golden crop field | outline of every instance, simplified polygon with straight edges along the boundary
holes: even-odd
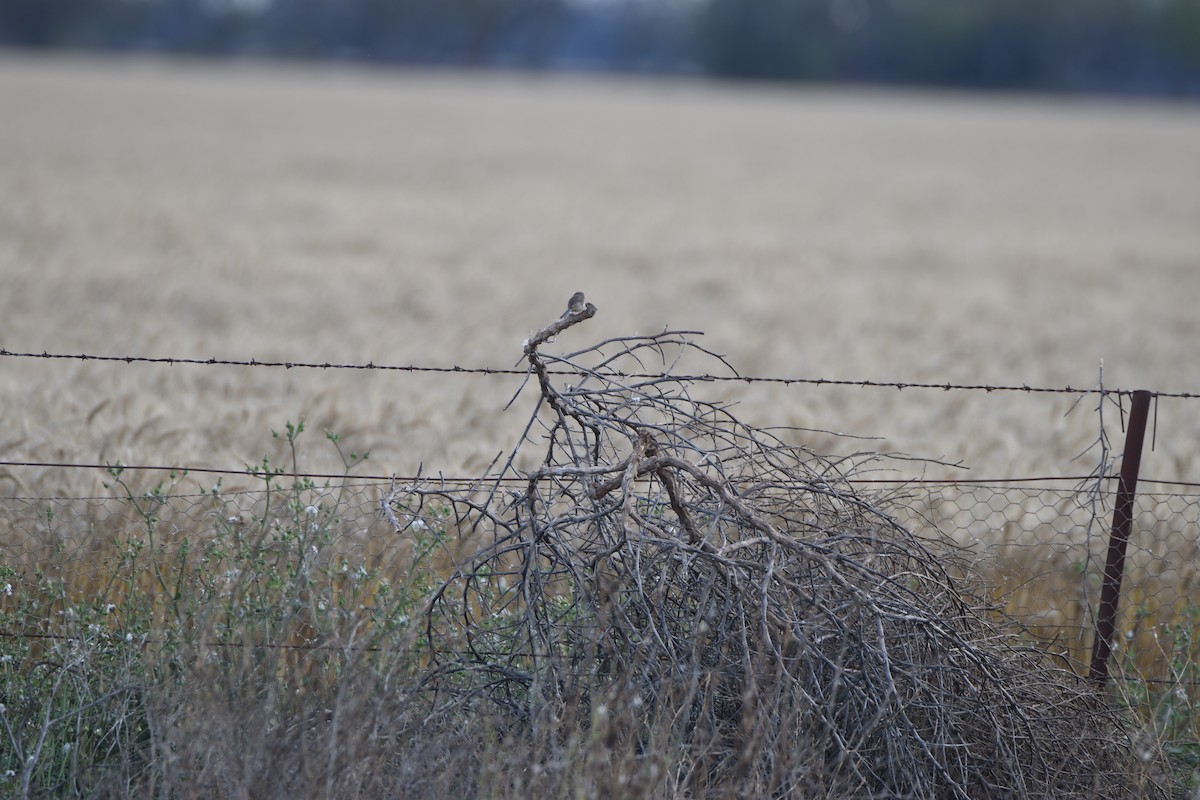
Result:
[[[1090,100],[721,86],[695,82],[353,70],[340,68],[6,57],[0,68],[0,197],[0,348],[22,352],[509,368],[519,359],[522,339],[559,314],[571,292],[582,289],[600,311],[562,339],[564,351],[612,336],[674,328],[705,331],[704,342],[745,375],[887,381],[1090,387],[1104,362],[1106,386],[1200,392],[1200,108]],[[291,420],[340,433],[346,450],[370,451],[367,473],[476,475],[519,436],[529,405],[503,411],[519,377],[72,362],[6,358],[0,361],[0,456],[8,460],[146,463],[239,469],[282,454],[268,432]],[[797,433],[816,449],[865,448],[963,464],[956,470],[897,461],[898,475],[949,474],[959,478],[1087,474],[1098,454],[1072,461],[1099,433],[1093,397],[1070,413],[1072,396],[715,383],[695,387],[706,398],[739,401],[746,421],[881,437],[868,442]],[[1162,400],[1144,476],[1196,481],[1200,475],[1200,401]],[[0,467],[0,492],[27,496],[94,492],[102,472]],[[1043,534],[1021,527],[1039,509],[981,521],[1006,542]],[[335,453],[314,439],[302,454],[301,469],[335,469]],[[1115,448],[1123,441],[1115,407],[1106,418]]]
[[[541,351],[568,353],[614,337],[686,329],[745,376],[885,382],[1088,388],[1117,388],[1200,394],[1200,107],[1159,103],[511,74],[392,71],[276,64],[6,56],[0,62],[0,349],[20,353],[512,369],[526,341],[582,289],[599,311]],[[450,508],[380,504],[386,481],[264,492],[262,479],[226,474],[219,497],[210,470],[293,465],[287,443],[270,432],[304,420],[299,470],[339,472],[341,461],[319,432],[337,432],[343,452],[371,453],[357,474],[479,476],[520,438],[539,395],[520,375],[103,362],[0,356],[0,601],[8,660],[32,674],[42,651],[82,642],[132,658],[125,685],[175,666],[177,642],[196,664],[178,695],[147,689],[170,713],[162,754],[187,741],[200,777],[240,764],[271,786],[270,758],[238,737],[269,728],[275,695],[320,709],[339,674],[371,710],[379,697],[368,670],[348,669],[365,636],[408,636],[410,616],[472,540],[450,542]],[[1077,481],[1013,483],[1002,478],[1082,476],[1097,468],[1098,398],[1065,394],[693,381],[693,398],[735,405],[736,416],[822,454],[899,453],[871,477],[987,479],[984,485],[906,486],[887,512],[923,535],[934,525],[965,546],[994,601],[1082,668],[1088,655],[1109,519],[1091,509]],[[1161,398],[1142,465],[1143,499],[1122,595],[1120,667],[1145,666],[1186,691],[1148,688],[1129,702],[1166,743],[1194,749],[1200,712],[1187,688],[1200,661],[1200,506],[1195,489],[1161,481],[1200,482],[1200,399]],[[29,738],[110,702],[60,696],[51,682],[44,715],[27,715]],[[47,766],[14,759],[25,785],[52,784],[78,736],[55,729]],[[109,474],[55,463],[182,465],[194,471],[154,495],[166,472]],[[246,674],[271,691],[211,698],[207,688]],[[1119,408],[1107,404],[1103,422],[1115,457],[1123,441]],[[730,374],[718,359],[678,363],[683,373]],[[422,656],[381,662],[398,671],[428,667]],[[136,708],[116,727],[141,742]],[[412,525],[397,538],[387,514]]]
[[[1200,108],[1078,100],[715,86],[701,83],[367,71],[310,67],[8,58],[0,63],[0,276],[0,346],[12,351],[511,367],[527,334],[557,316],[570,293],[583,289],[600,313],[561,344],[565,350],[611,336],[671,327],[697,330],[744,375],[1091,387],[1104,360],[1106,386],[1200,392]],[[517,436],[525,409],[502,414],[518,378],[3,360],[0,374],[3,458],[233,466],[259,462],[269,447],[267,429],[302,417],[371,455],[376,472],[477,471]],[[1097,435],[1092,399],[1065,420],[1070,397],[715,385],[714,399],[742,399],[749,420],[885,437],[871,446],[964,463],[974,476],[1086,473],[1069,461]],[[1200,402],[1162,401],[1146,475],[1195,480],[1200,473]],[[4,492],[47,492],[71,478],[24,468],[0,473]]]

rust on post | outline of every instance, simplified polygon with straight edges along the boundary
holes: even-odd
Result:
[[[1110,540],[1106,560],[1089,677],[1099,687],[1103,687],[1108,677],[1108,661],[1112,650],[1127,543],[1131,532],[1137,483],[1151,397],[1151,391],[1140,390],[1134,392],[1128,422]]]

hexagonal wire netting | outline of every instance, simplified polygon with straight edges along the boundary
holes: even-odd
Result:
[[[21,596],[55,596],[42,621],[22,614],[23,633],[36,637],[55,630],[67,608],[107,609],[105,628],[122,629],[119,610],[130,598],[170,594],[193,568],[223,575],[255,565],[268,570],[307,569],[324,578],[332,600],[356,575],[363,585],[362,603],[368,606],[374,586],[404,582],[414,568],[414,540],[422,532],[448,532],[436,509],[424,509],[416,526],[398,536],[380,509],[388,484],[349,481],[339,486],[213,494],[126,493],[126,497],[0,498],[0,613],[18,608]],[[900,522],[924,535],[950,541],[959,553],[964,578],[977,579],[998,610],[1020,622],[1040,645],[1083,674],[1090,660],[1106,553],[1111,533],[1115,480],[1079,486],[1049,482],[1008,484],[914,483],[888,493],[888,507]],[[1159,676],[1191,645],[1180,634],[1196,622],[1200,601],[1200,494],[1147,483],[1138,496],[1121,591],[1115,657],[1120,666]],[[431,574],[444,573],[472,544],[450,535],[424,546]]]
[[[1000,610],[1022,623],[1033,637],[1077,672],[1086,673],[1091,657],[1106,557],[1112,531],[1115,480],[1078,487],[1051,481],[1004,485],[920,484],[907,488],[896,512],[909,527],[940,533],[962,548],[964,560]],[[1171,661],[1186,656],[1179,648],[1191,645],[1181,634],[1197,621],[1200,600],[1200,495],[1191,489],[1180,492],[1147,482],[1137,496],[1120,597],[1115,657],[1123,667],[1137,667],[1142,674],[1157,675],[1169,670]]]

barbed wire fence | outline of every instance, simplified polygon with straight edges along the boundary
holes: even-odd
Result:
[[[0,467],[103,471],[112,476],[113,495],[86,497],[0,497],[0,552],[10,576],[21,570],[83,590],[97,587],[99,579],[94,554],[116,546],[151,521],[160,535],[177,546],[215,530],[235,532],[252,524],[279,525],[290,509],[272,506],[282,497],[298,503],[295,487],[303,486],[304,508],[314,514],[337,507],[336,534],[326,554],[327,565],[345,573],[401,576],[408,568],[412,545],[396,538],[383,503],[396,487],[428,482],[469,491],[485,482],[519,488],[526,478],[510,473],[497,476],[403,475],[258,471],[252,468],[202,468],[179,464],[109,464],[0,458]],[[985,581],[996,608],[1018,620],[1045,650],[1079,673],[1093,671],[1103,592],[1112,569],[1106,563],[1120,486],[1115,459],[1102,458],[1102,470],[1090,474],[1006,476],[961,480],[851,476],[848,481],[878,493],[899,522],[920,534],[943,537],[958,546]],[[1143,479],[1129,516],[1127,561],[1118,575],[1122,589],[1112,642],[1128,666],[1143,667],[1139,680],[1177,684],[1172,665],[1200,657],[1200,646],[1185,635],[1185,621],[1200,623],[1200,482]],[[728,374],[671,375],[613,370],[604,374],[612,379],[671,380],[680,383],[760,383],[787,386],[850,386],[876,390],[1009,393],[1098,397],[1116,408],[1123,429],[1139,390],[1125,389],[857,380]],[[134,366],[378,371],[466,376],[523,376],[528,369],[450,366],[22,352],[0,349],[1,359],[98,362]],[[263,481],[266,488],[224,493],[172,492],[177,475],[243,476]],[[157,474],[166,488],[149,494],[122,491],[121,476],[137,472]],[[1156,411],[1158,398],[1200,399],[1196,392],[1143,392]],[[444,523],[434,509],[408,520],[427,530]],[[5,629],[0,635],[34,638],[63,634]],[[259,644],[303,650],[321,645],[302,642]],[[447,570],[460,550],[447,546],[440,562]],[[547,376],[580,377],[572,369],[549,368]],[[0,586],[10,598],[17,589],[8,578]],[[1157,436],[1156,412],[1151,436]]]
[[[140,364],[174,366],[252,367],[289,370],[296,369],[328,370],[385,371],[419,373],[444,373],[464,375],[527,375],[528,369],[488,367],[465,367],[457,365],[394,365],[367,363],[291,360],[225,359],[214,358],[150,357],[146,356],[19,352],[0,348],[0,358],[58,361],[74,361],[117,362],[129,365]],[[1112,398],[1131,397],[1138,390],[1121,388],[1087,388],[1034,386],[1027,384],[974,384],[835,379],[792,376],[767,376],[741,375],[731,368],[732,375],[698,374],[671,374],[671,379],[686,383],[711,382],[754,383],[770,383],[786,385],[839,386],[890,389],[922,389],[952,391],[1010,392],[1032,394],[1087,395],[1099,393]],[[664,377],[662,373],[611,370],[605,373],[614,378],[652,379]],[[1200,399],[1200,393],[1173,391],[1156,391],[1151,394],[1156,398]],[[546,374],[561,376],[578,375],[574,370],[550,369]],[[699,335],[699,331],[676,331],[680,335]]]
[[[872,786],[878,796],[976,796],[1026,781],[1102,789],[1105,796],[1127,796],[1126,742],[1092,716],[1093,688],[1045,664],[1044,652],[1097,681],[1095,652],[1107,619],[1117,633],[1118,676],[1194,695],[1190,628],[1179,623],[1200,606],[1200,580],[1187,565],[1197,562],[1200,484],[1131,479],[1129,445],[1157,397],[1192,398],[1192,394],[1122,390],[859,381],[635,371],[665,349],[698,349],[686,331],[611,339],[561,357],[537,348],[596,311],[578,295],[561,318],[525,341],[526,370],[0,352],[0,358],[97,361],[121,366],[392,371],[525,377],[541,391],[518,444],[479,475],[363,474],[353,456],[344,473],[163,464],[92,463],[7,458],[0,469],[91,470],[105,475],[106,491],[86,496],[0,496],[0,629],[34,677],[45,674],[47,703],[0,702],[0,720],[12,747],[33,747],[4,761],[24,789],[56,779],[33,769],[48,730],[66,719],[79,730],[61,733],[61,750],[94,736],[97,752],[119,752],[107,742],[143,731],[83,724],[84,712],[134,700],[138,668],[49,713],[60,687],[80,683],[90,660],[149,650],[165,676],[186,675],[227,688],[244,720],[288,719],[279,731],[292,750],[332,718],[322,702],[298,712],[271,699],[310,692],[334,702],[338,679],[369,681],[354,714],[379,714],[379,692],[404,694],[454,722],[464,709],[501,708],[500,720],[534,730],[570,711],[596,721],[612,699],[638,740],[673,727],[646,722],[687,720],[674,734],[703,765],[697,781],[778,775],[777,758],[793,759],[787,771],[847,795]],[[1127,427],[1126,457],[1115,459],[1101,425],[1099,467],[1087,475],[944,479],[880,478],[875,453],[829,458],[736,419],[727,406],[692,397],[689,384],[722,382],[1098,397]],[[200,702],[197,688],[175,694],[170,679],[154,685],[164,706],[115,718],[144,720],[171,770],[202,731],[168,700]],[[1032,647],[1014,649],[986,611],[1019,619]],[[248,477],[253,488],[193,490],[199,475]],[[1110,542],[1124,544],[1115,577],[1125,579],[1118,619]],[[542,456],[532,468],[516,468],[518,451],[528,446]],[[386,721],[424,728],[404,710]],[[396,738],[370,744],[394,754]],[[353,752],[328,750],[328,764]]]

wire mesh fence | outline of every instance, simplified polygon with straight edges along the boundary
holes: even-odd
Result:
[[[455,762],[420,750],[463,735],[464,726],[482,725],[471,752],[530,747],[541,764],[567,764],[579,753],[609,765],[620,742],[643,788],[702,796],[807,791],[800,796],[1153,796],[1163,749],[1200,752],[1198,676],[1200,493],[1189,484],[1144,484],[1133,517],[1114,660],[1119,692],[1154,725],[1151,744],[1126,734],[1124,719],[1082,680],[1094,642],[1117,487],[1107,455],[1091,479],[880,480],[877,454],[829,457],[735,418],[728,405],[692,397],[689,378],[634,370],[667,352],[699,349],[679,332],[611,339],[564,357],[543,356],[537,348],[595,311],[574,298],[566,313],[524,344],[539,395],[519,443],[477,478],[363,478],[352,453],[345,475],[289,473],[270,466],[243,471],[5,462],[12,469],[88,470],[107,475],[105,491],[88,496],[0,496],[0,726],[9,748],[0,757],[0,788],[45,794],[110,780],[112,797],[156,783],[294,794],[321,780],[327,794],[394,791],[399,781],[418,782],[424,794],[474,792],[490,758]],[[242,473],[255,488],[202,487],[200,479]],[[574,783],[560,775],[521,788],[553,794]],[[625,773],[606,766],[586,776],[587,786]],[[675,753],[651,765],[647,753]]]
[[[304,693],[344,683],[349,673],[388,674],[412,655],[412,637],[421,633],[422,598],[459,572],[459,612],[480,619],[505,613],[485,604],[510,591],[517,574],[461,567],[494,542],[455,506],[454,497],[492,498],[501,506],[520,483],[480,481],[474,485],[264,477],[261,490],[185,492],[177,473],[117,474],[107,495],[88,497],[0,497],[0,624],[5,676],[16,676],[36,665],[60,665],[80,685],[61,692],[65,718],[76,727],[94,724],[104,750],[127,751],[111,721],[113,704],[135,703],[120,693],[144,680],[137,663],[210,664],[214,675],[240,674],[248,663]],[[1032,643],[1081,674],[1086,668],[1111,502],[1110,480],[1089,485],[925,483],[868,484],[861,495],[944,556],[944,565],[963,582],[981,581],[999,613],[1021,620]],[[1138,682],[1148,706],[1184,717],[1196,692],[1191,609],[1196,607],[1194,568],[1200,495],[1149,490],[1141,495],[1123,603],[1120,675]],[[421,644],[419,660],[437,659],[437,648],[466,648],[478,658],[513,651],[511,643],[496,651],[492,638],[463,630],[448,635],[468,639]],[[4,721],[18,743],[21,727],[36,729],[39,717],[15,693],[5,697]],[[113,660],[130,663],[119,686],[87,686],[87,674],[105,675]],[[30,732],[8,762],[29,756]],[[79,741],[72,733],[49,738],[60,748]],[[239,698],[242,685],[225,690]]]
[[[357,576],[374,584],[403,581],[413,565],[413,531],[441,530],[437,567],[448,573],[456,558],[486,544],[449,529],[436,509],[406,520],[412,528],[398,535],[380,505],[396,487],[385,482],[350,480],[255,490],[173,493],[169,487],[137,492],[122,482],[107,497],[0,497],[0,560],[6,572],[0,606],[16,607],[19,596],[39,593],[36,582],[57,582],[63,604],[88,604],[107,609],[105,626],[123,631],[119,608],[136,594],[142,599],[173,592],[187,560],[213,560],[215,551],[230,559],[229,570],[252,549],[276,566],[295,560],[328,576],[327,592]],[[1082,674],[1091,654],[1115,485],[1111,480],[1085,485],[1049,481],[1035,484],[911,483],[878,490],[886,510],[916,534],[952,545],[964,577],[983,581],[998,610],[1018,621],[1045,649]],[[1189,622],[1200,607],[1200,492],[1172,491],[1150,484],[1139,494],[1121,599],[1119,652],[1147,678],[1167,680],[1176,651],[1163,632]],[[57,607],[49,615],[3,631],[6,636],[66,635]],[[320,537],[304,536],[304,521]]]
[[[1074,670],[1085,673],[1093,646],[1097,612],[1112,521],[1115,481],[1104,481],[1087,485],[985,485],[956,483],[908,488],[897,512],[908,525],[935,531],[961,546],[998,607],[1021,623],[1050,652],[1056,653]],[[1165,652],[1161,626],[1183,623],[1200,603],[1200,561],[1200,494],[1149,488],[1139,494],[1120,601],[1119,650],[1148,677],[1162,678],[1171,653]]]

